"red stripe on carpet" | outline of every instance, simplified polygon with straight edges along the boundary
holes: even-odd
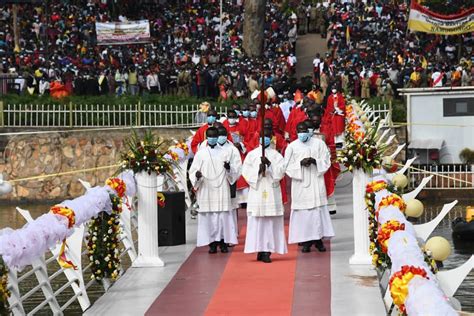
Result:
[[[145,314],[149,316],[156,315],[168,315],[172,316],[181,315],[203,315],[216,289],[222,274],[230,256],[227,254],[218,253],[213,255],[208,254],[208,247],[201,247],[195,249],[160,295]]]
[[[320,253],[313,247],[310,253],[298,253],[293,301],[292,316],[304,316],[308,315],[331,316],[331,294],[330,245],[330,241],[323,242],[328,252]]]
[[[293,293],[296,266],[297,246],[290,246],[288,254],[282,255],[272,254],[273,263],[268,264],[256,261],[256,254],[243,254],[245,235],[241,233],[239,240],[240,245],[236,246],[226,267],[219,285],[206,311],[206,316],[221,315],[290,315],[292,309]]]

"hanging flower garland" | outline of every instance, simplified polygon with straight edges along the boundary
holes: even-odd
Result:
[[[0,255],[0,315],[9,315],[10,313],[10,309],[8,301],[8,299],[10,296],[10,292],[7,288],[8,282],[8,269],[4,262],[2,257]]]
[[[428,279],[427,273],[425,269],[418,267],[410,266],[406,265],[401,267],[401,270],[393,274],[389,281],[389,285],[390,291],[394,304],[398,306],[399,310],[403,313],[406,313],[405,306],[405,301],[408,295],[408,284],[415,276],[419,276]]]
[[[75,214],[73,210],[67,207],[57,205],[50,208],[50,213],[61,216],[65,217],[68,221],[68,228],[70,229],[74,227],[75,221]],[[61,246],[58,256],[58,262],[61,267],[65,269],[74,268],[72,269],[77,269],[76,265],[71,261],[67,259],[66,254],[66,246],[67,248],[66,240],[64,239]]]
[[[375,214],[375,194],[380,191],[388,188],[388,184],[383,180],[378,180],[370,182],[366,185],[366,189],[365,200],[368,212],[369,229],[369,236],[370,242],[369,251],[372,257],[372,264],[376,267],[382,266],[385,268],[387,267],[387,263],[391,261],[387,254],[382,252],[379,244],[377,240],[378,228],[378,223]]]
[[[92,264],[92,274],[91,278],[99,281],[105,278],[110,278],[115,281],[119,275],[120,265],[120,251],[119,246],[121,229],[120,224],[120,215],[122,211],[122,200],[125,196],[126,189],[126,185],[124,181],[118,178],[110,178],[106,180],[106,184],[113,190],[115,194],[110,194],[110,198],[112,203],[112,209],[111,213],[101,212],[98,217],[90,221],[89,226],[89,234],[87,238],[87,247],[90,261]]]

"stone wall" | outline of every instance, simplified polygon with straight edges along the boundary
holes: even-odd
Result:
[[[130,129],[125,129],[121,131],[102,131],[36,134],[26,135],[2,136],[3,154],[0,159],[0,173],[6,174],[6,179],[17,179],[47,174],[63,173],[68,171],[93,168],[103,166],[113,165],[119,162],[120,154],[124,147],[124,140],[130,136]],[[54,177],[42,180],[26,181],[13,184],[13,193],[6,195],[0,195],[0,201],[8,201],[15,202],[19,201],[60,200],[77,197],[83,194],[84,190],[78,179],[89,181],[92,185],[103,185],[105,180],[116,172],[116,168]],[[166,139],[184,139],[191,135],[187,129],[157,129],[157,134]]]

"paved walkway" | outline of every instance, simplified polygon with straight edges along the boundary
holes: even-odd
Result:
[[[308,75],[312,76],[313,67],[312,66],[312,62],[317,52],[323,57],[327,51],[326,44],[326,39],[322,38],[320,34],[307,34],[298,37],[297,48],[296,52],[298,63],[297,62],[296,73],[298,78]]]
[[[187,227],[188,245],[160,248],[162,258],[167,265],[162,268],[130,268],[114,286],[87,311],[86,315],[219,315],[358,315],[362,316],[381,315],[385,314],[375,272],[370,266],[349,266],[348,261],[353,249],[352,197],[351,187],[337,188],[336,197],[339,209],[337,215],[332,217],[336,235],[331,241],[326,243],[329,251],[325,253],[313,252],[303,255],[296,246],[290,246],[288,255],[282,256],[273,256],[275,260],[272,264],[257,263],[254,255],[246,255],[242,253],[242,244],[236,247],[228,254],[209,255],[206,248],[195,248],[196,220],[187,219]],[[241,220],[241,238],[244,237],[245,220]],[[241,214],[241,219],[246,217]]]

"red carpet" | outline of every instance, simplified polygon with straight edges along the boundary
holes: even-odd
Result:
[[[293,292],[296,266],[297,246],[293,245],[289,247],[289,253],[285,255],[272,255],[273,262],[269,264],[256,261],[256,254],[243,254],[245,235],[242,233],[239,239],[240,244],[235,248],[227,265],[218,287],[206,311],[205,315],[209,316],[214,315],[290,315],[292,310]]]
[[[324,242],[328,251],[320,254],[313,246],[311,253],[303,254],[296,245],[288,245],[289,254],[283,255],[272,254],[273,263],[268,264],[256,261],[256,254],[244,254],[245,228],[246,217],[244,211],[240,211],[239,223],[241,227],[239,239],[240,244],[232,249],[230,254],[224,254],[208,255],[207,247],[197,248],[184,263],[178,272],[147,312],[146,315],[182,315],[193,316],[204,315],[208,316],[221,315],[259,315],[331,316],[330,250],[330,242]]]

